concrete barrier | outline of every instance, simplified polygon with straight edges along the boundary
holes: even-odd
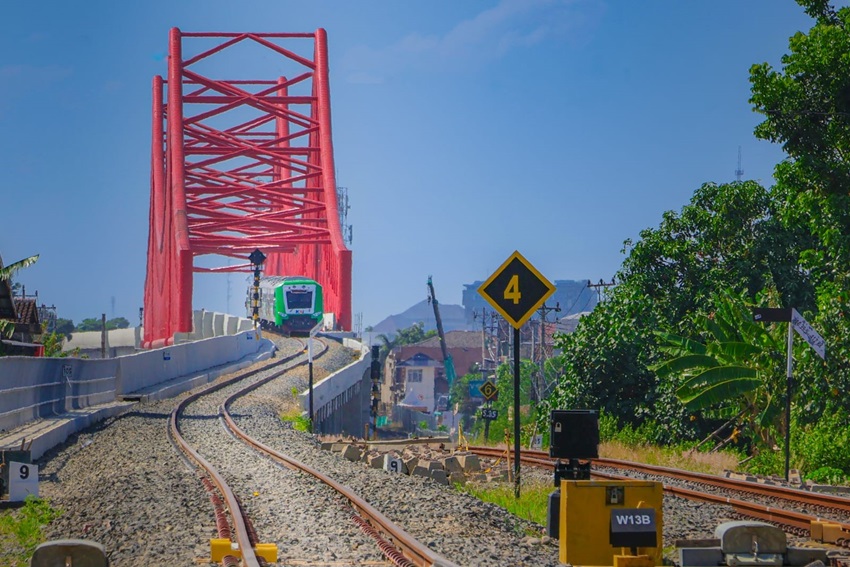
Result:
[[[170,382],[183,382],[168,388],[171,396],[193,387],[189,380],[205,383],[224,373],[234,371],[272,355],[275,346],[269,340],[260,338],[253,330],[233,335],[226,335],[110,359],[0,357],[0,431],[7,431],[39,419],[111,403],[123,397]]]
[[[61,366],[48,360],[25,357],[2,357],[0,361],[0,429],[7,430],[36,419],[63,411],[65,407],[65,384],[63,380]]]
[[[371,352],[358,341],[344,337],[342,341],[344,346],[360,351],[361,355],[359,359],[348,366],[328,376],[313,386],[314,431],[327,434],[344,433],[362,435],[364,424],[368,423],[369,415],[369,402],[371,398],[369,372],[371,361]],[[309,412],[309,389],[298,395],[303,412]]]

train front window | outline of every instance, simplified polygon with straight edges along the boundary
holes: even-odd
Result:
[[[286,290],[286,306],[288,310],[299,309],[312,309],[313,295],[312,290]]]

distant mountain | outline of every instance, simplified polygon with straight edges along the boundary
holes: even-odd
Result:
[[[372,327],[372,333],[378,334],[395,335],[399,330],[408,328],[422,321],[425,330],[436,330],[436,321],[432,305],[425,299],[401,313],[389,316]],[[440,303],[439,308],[444,331],[447,332],[457,330],[467,331],[472,330],[472,326],[467,323],[464,307],[460,305],[456,305]]]

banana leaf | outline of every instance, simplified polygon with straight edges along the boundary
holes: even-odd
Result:
[[[751,361],[756,359],[763,353],[763,349],[757,346],[748,343],[735,341],[729,341],[718,343],[709,343],[707,346],[707,352],[714,357],[723,359],[729,363],[735,363],[739,365],[744,365],[747,361]]]
[[[35,263],[38,259],[40,255],[35,255],[16,262],[4,267],[0,267],[0,280],[9,280],[18,270],[23,269]]]
[[[718,403],[727,401],[744,393],[750,392],[762,384],[755,369],[739,366],[718,366],[707,370],[691,378],[676,390],[677,397],[690,409],[707,407]]]
[[[691,339],[677,335],[661,331],[655,331],[655,334],[663,341],[668,344],[658,346],[662,351],[679,356],[690,354],[706,354],[706,349],[705,345]]]
[[[689,370],[715,367],[719,365],[716,359],[710,356],[699,354],[690,354],[667,360],[648,368],[653,371],[659,376],[665,376],[682,374]]]

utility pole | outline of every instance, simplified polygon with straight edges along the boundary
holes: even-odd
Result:
[[[539,373],[538,379],[534,381],[536,395],[538,396],[537,401],[543,398],[548,387],[545,377],[545,362],[548,358],[549,354],[547,350],[546,337],[546,332],[547,314],[550,312],[561,313],[560,302],[556,302],[556,307],[549,307],[544,304],[540,306],[539,311],[541,316],[540,321],[540,343],[538,361]]]
[[[604,289],[616,285],[615,280],[612,278],[611,282],[604,282],[601,278],[598,283],[594,284],[588,280],[587,287],[595,289],[597,293],[598,297],[598,302],[602,302],[602,295]]]

